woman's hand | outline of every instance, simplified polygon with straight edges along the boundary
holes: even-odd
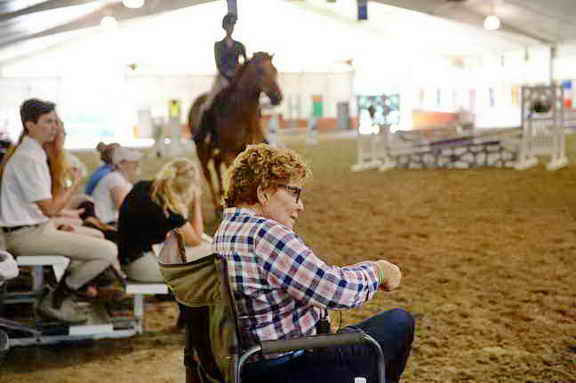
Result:
[[[70,232],[74,232],[75,230],[73,226],[68,224],[62,224],[57,227],[57,230],[62,231]]]
[[[84,213],[84,209],[66,209],[66,208],[62,210],[59,215],[63,217],[73,218],[78,219],[80,219],[80,216]]]
[[[380,282],[380,288],[386,291],[390,291],[396,289],[400,284],[402,276],[401,272],[398,266],[389,262],[385,260],[380,260],[375,262],[379,270]]]
[[[81,169],[74,167],[73,167],[69,169],[69,172],[71,179],[73,187],[75,184],[79,184],[82,178],[82,173]]]

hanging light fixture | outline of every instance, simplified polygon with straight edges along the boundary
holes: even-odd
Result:
[[[128,8],[140,8],[144,5],[145,1],[146,0],[122,0],[123,5]]]
[[[497,30],[501,27],[501,22],[498,16],[496,16],[495,7],[495,1],[497,0],[493,0],[491,5],[491,14],[486,17],[484,21],[483,25],[485,29],[491,31]]]
[[[491,31],[497,30],[501,27],[501,22],[499,18],[495,15],[490,15],[485,18],[484,23],[484,25],[483,23],[485,29]]]
[[[115,17],[107,15],[102,18],[100,24],[105,30],[115,30],[118,26],[118,22]]]

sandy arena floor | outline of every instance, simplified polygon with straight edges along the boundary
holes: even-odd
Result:
[[[570,148],[572,165],[556,172],[548,172],[541,167],[521,172],[499,169],[463,170],[394,170],[384,173],[373,171],[352,174],[348,169],[355,161],[356,145],[353,139],[332,139],[321,136],[319,146],[306,146],[302,138],[291,138],[286,142],[309,160],[315,175],[303,194],[305,211],[296,229],[327,262],[342,265],[368,259],[385,258],[400,265],[404,275],[402,287],[391,293],[381,293],[361,309],[342,313],[342,326],[362,319],[383,309],[403,307],[417,316],[417,337],[404,381],[412,383],[453,382],[488,382],[575,383],[576,376],[576,157]],[[104,340],[82,344],[35,348],[13,349],[0,367],[0,383],[184,382],[181,335],[171,331],[176,315],[174,303],[164,302],[147,305],[147,335],[122,340]],[[144,177],[150,177],[165,160],[147,159],[144,165]],[[207,231],[212,232],[217,225],[205,195]],[[92,169],[97,164],[95,155],[80,154]],[[570,136],[567,147],[572,148],[576,140]]]

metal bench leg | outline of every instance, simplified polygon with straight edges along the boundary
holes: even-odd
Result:
[[[33,286],[33,290],[34,292],[38,292],[40,290],[44,287],[44,273],[43,266],[32,266]]]
[[[133,298],[133,308],[135,320],[135,324],[136,330],[138,334],[142,334],[143,332],[144,305],[144,296],[139,294],[135,294]]]

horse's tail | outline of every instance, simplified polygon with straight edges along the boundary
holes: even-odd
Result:
[[[203,107],[208,97],[208,93],[204,93],[197,97],[193,103],[189,111],[188,116],[188,125],[190,132],[191,136],[194,137],[198,134],[202,116],[203,114]]]

